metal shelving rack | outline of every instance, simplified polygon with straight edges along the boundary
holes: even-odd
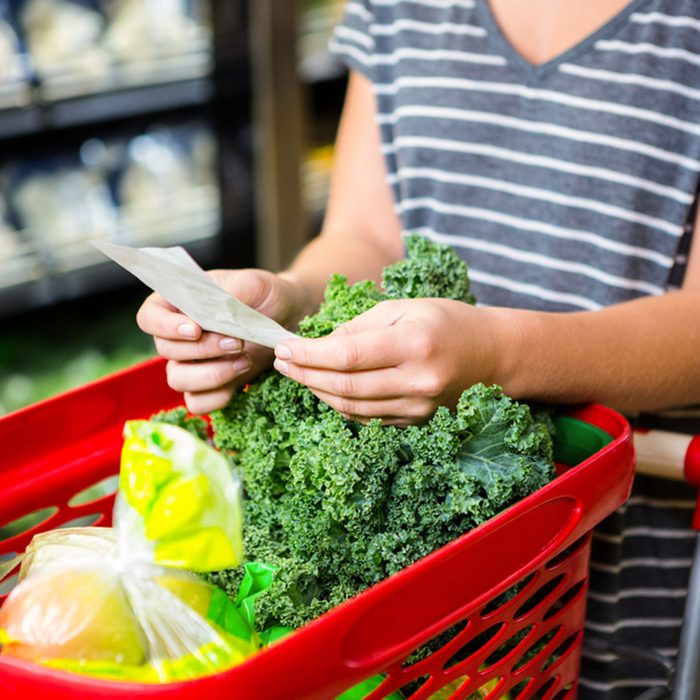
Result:
[[[37,155],[77,148],[86,139],[134,133],[152,123],[194,119],[206,122],[215,134],[219,148],[217,163],[220,196],[214,218],[202,217],[193,225],[178,202],[173,205],[171,228],[154,232],[153,245],[184,244],[203,265],[249,266],[254,262],[254,221],[251,138],[252,124],[248,10],[245,0],[224,3],[210,0],[213,34],[208,53],[203,46],[195,46],[189,56],[168,56],[136,70],[119,69],[106,82],[83,85],[77,80],[25,84],[0,95],[0,141],[4,148],[2,163],[20,163]],[[114,266],[83,250],[74,263],[51,267],[56,251],[40,251],[35,243],[25,240],[16,265],[0,270],[0,316],[6,316],[132,284],[134,280]],[[182,215],[180,223],[174,219],[178,212]]]
[[[333,85],[336,93],[344,86],[345,70],[317,45],[310,51],[300,47],[301,3],[297,0],[264,0],[229,2],[211,1],[214,53],[210,66],[204,64],[179,76],[171,72],[166,80],[138,83],[123,81],[106,89],[83,93],[68,89],[49,98],[39,90],[0,101],[0,143],[10,145],[14,153],[54,147],[55,143],[110,131],[124,124],[181,114],[201,113],[212,123],[219,141],[219,178],[221,189],[221,235],[215,239],[194,236],[185,245],[202,264],[237,267],[255,264],[275,271],[286,266],[310,236],[312,214],[304,209],[301,167],[313,127],[315,103],[322,102],[324,86]],[[0,281],[0,316],[76,298],[132,283],[131,277],[110,264],[94,263],[55,275],[45,275],[40,265],[27,263],[25,279]],[[228,155],[232,151],[246,154],[252,172],[246,173]],[[176,232],[164,245],[178,243]]]

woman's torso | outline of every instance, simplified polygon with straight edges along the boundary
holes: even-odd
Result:
[[[486,0],[353,0],[330,46],[338,57],[373,80],[388,177],[403,228],[452,245],[469,264],[474,293],[482,304],[556,311],[592,310],[647,295],[659,295],[682,284],[700,178],[700,3],[695,0],[635,0],[586,39],[542,66],[532,66],[515,51],[499,28]],[[641,477],[629,504],[595,531],[587,632],[613,641],[676,655],[693,546],[690,524],[694,493],[683,485]],[[593,655],[584,658],[581,698],[632,698],[660,678],[656,668]],[[700,414],[690,409],[682,428],[700,433]],[[675,414],[667,418],[666,428],[681,425]],[[662,418],[645,418],[652,425]]]
[[[533,66],[518,55],[501,32],[485,0],[375,1],[351,3],[348,19],[335,38],[335,49],[357,64],[366,56],[369,63],[361,67],[374,80],[385,159],[403,228],[453,244],[468,261],[477,299],[484,304],[563,311],[592,309],[644,295],[663,293],[677,279],[684,241],[698,187],[700,168],[700,52],[700,6],[692,0],[636,0],[592,35],[545,65]]]

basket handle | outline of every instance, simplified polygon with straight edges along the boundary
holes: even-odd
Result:
[[[700,472],[700,436],[694,436],[673,432],[657,430],[635,430],[633,434],[636,465],[636,471],[643,474],[681,481],[687,480],[693,483],[691,479],[694,473]]]
[[[634,435],[635,467],[637,472],[642,474],[686,482],[700,488],[700,435],[693,436],[679,433],[657,430],[635,430]],[[700,491],[699,491],[693,518],[693,529],[700,531]]]

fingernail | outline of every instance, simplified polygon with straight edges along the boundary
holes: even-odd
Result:
[[[279,359],[275,359],[274,366],[281,374],[286,375],[288,374],[288,364],[284,361]]]
[[[249,370],[251,366],[251,361],[249,357],[246,356],[235,359],[232,363],[232,367],[237,374],[241,374]]]
[[[292,358],[292,353],[290,349],[285,345],[278,345],[275,349],[275,354],[277,358],[284,360],[288,360]]]
[[[242,349],[242,343],[239,339],[229,338],[222,338],[219,343],[221,349],[225,351],[238,351]]]
[[[194,325],[190,323],[184,323],[178,326],[178,331],[180,335],[186,338],[191,338],[193,339],[197,337],[197,331]]]

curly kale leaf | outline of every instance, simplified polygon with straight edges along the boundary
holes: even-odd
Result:
[[[178,426],[188,431],[197,437],[206,441],[208,438],[208,430],[206,421],[198,416],[192,416],[184,406],[181,406],[170,409],[161,411],[151,416],[151,420]]]
[[[299,326],[300,334],[307,337],[318,337],[329,334],[338,326],[367,311],[381,301],[389,299],[408,298],[439,297],[457,300],[472,304],[476,299],[469,293],[470,283],[467,266],[451,248],[430,241],[413,233],[405,238],[407,253],[406,258],[384,269],[382,277],[382,291],[372,280],[366,280],[349,285],[346,277],[337,274],[332,276],[325,290],[324,300],[317,313],[302,320]]]
[[[546,424],[534,420],[528,408],[506,397],[499,388],[476,385],[464,393],[455,413],[442,406],[428,424],[400,429],[374,420],[365,425],[348,421],[287,378],[269,375],[263,383],[253,386],[213,419],[217,443],[228,453],[242,476],[247,500],[244,533],[248,556],[281,567],[277,580],[255,604],[263,628],[275,624],[297,627],[460,535],[552,479],[551,440]],[[219,573],[214,580],[232,593],[238,589],[235,574]]]
[[[317,313],[302,320],[299,325],[300,334],[307,337],[318,337],[329,334],[339,325],[370,309],[385,297],[372,280],[365,280],[349,286],[346,276],[336,274],[332,276],[326,288],[322,305]]]
[[[448,542],[539,487],[553,477],[551,440],[546,419],[534,418],[528,407],[507,398],[499,388],[477,385],[465,391],[454,413],[442,406],[428,423],[403,429],[374,420],[365,425],[347,421],[303,386],[272,371],[257,378],[224,409],[211,415],[216,443],[241,474],[246,497],[244,536],[247,556],[280,567],[269,590],[256,599],[256,614],[262,629],[276,624],[296,628]],[[385,299],[407,296],[441,296],[472,303],[466,267],[450,249],[416,237],[407,237],[408,259],[384,270],[384,292],[370,281],[349,285],[342,276],[333,276],[319,312],[301,322],[301,333],[317,338]],[[230,569],[210,576],[234,597],[238,591],[239,573]]]
[[[457,300],[472,304],[476,301],[470,290],[470,283],[467,266],[450,247],[432,242],[418,235],[412,234],[404,238],[408,257],[384,269],[382,280],[382,286],[388,299],[438,297]]]

